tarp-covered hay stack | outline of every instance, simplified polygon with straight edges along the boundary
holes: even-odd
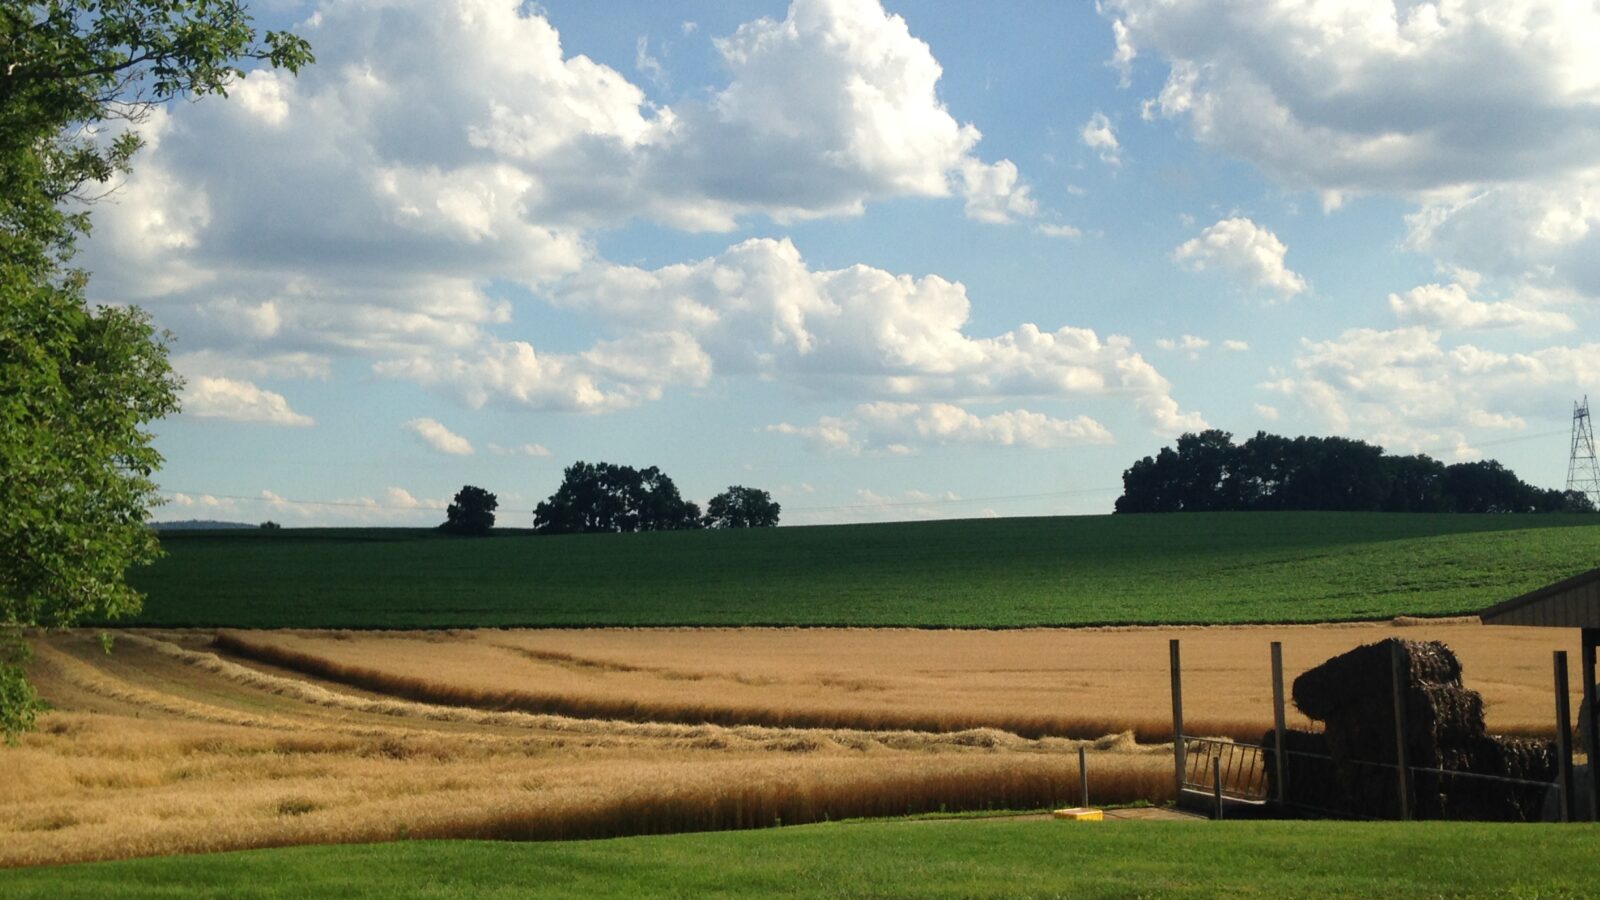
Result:
[[[1397,644],[1401,652],[1407,760],[1410,767],[1551,782],[1556,776],[1554,745],[1549,742],[1487,735],[1481,695],[1462,686],[1460,662],[1444,643],[1390,639],[1356,648],[1302,674],[1292,685],[1293,702],[1305,715],[1324,724],[1324,733],[1290,732],[1286,741],[1288,798],[1291,804],[1377,819],[1399,816],[1391,653]],[[1476,819],[1526,821],[1539,819],[1547,789],[1446,774],[1413,772],[1411,810],[1417,818]],[[1276,769],[1270,758],[1274,735],[1266,734],[1270,794],[1276,797]],[[1322,754],[1326,759],[1298,755]]]

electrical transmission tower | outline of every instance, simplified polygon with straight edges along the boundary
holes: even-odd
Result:
[[[1596,456],[1595,442],[1586,394],[1582,402],[1574,402],[1569,467],[1566,489],[1583,493],[1600,508],[1600,462]]]

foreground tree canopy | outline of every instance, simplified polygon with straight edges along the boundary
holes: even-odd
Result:
[[[175,98],[224,93],[247,59],[295,70],[312,60],[306,42],[292,35],[268,32],[258,37],[241,3],[226,0],[0,0],[0,729],[8,739],[30,726],[39,701],[20,673],[27,652],[19,637],[22,626],[66,626],[85,616],[108,618],[136,611],[142,598],[123,581],[126,567],[153,559],[159,548],[145,521],[158,499],[152,476],[161,460],[144,425],[175,410],[178,381],[168,365],[166,345],[140,310],[123,308],[89,309],[85,293],[87,274],[70,266],[76,238],[90,227],[84,204],[127,168],[141,142],[131,128],[153,105]]]
[[[673,480],[656,467],[639,469],[602,462],[594,464],[579,461],[566,468],[558,490],[535,508],[534,526],[537,531],[552,534],[673,530],[698,528],[701,521],[698,504],[683,500]]]
[[[1538,488],[1522,482],[1513,472],[1494,460],[1446,465],[1425,455],[1401,456],[1384,454],[1382,447],[1342,437],[1284,437],[1261,432],[1237,446],[1227,431],[1210,430],[1182,435],[1173,446],[1136,462],[1123,473],[1124,492],[1114,505],[1118,513],[1183,511],[1286,510],[1500,513],[1511,512],[1594,511],[1593,505],[1582,492]]]
[[[477,536],[487,535],[495,524],[495,513],[498,503],[496,495],[476,486],[466,485],[456,495],[447,509],[447,520],[439,526],[440,530],[450,533]]]
[[[781,507],[779,503],[773,501],[767,491],[737,485],[733,485],[709,501],[703,523],[706,528],[731,528],[772,527],[778,524]]]

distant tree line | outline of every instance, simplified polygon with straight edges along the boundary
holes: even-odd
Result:
[[[734,485],[711,499],[704,514],[697,503],[683,499],[673,480],[657,467],[638,469],[629,466],[579,461],[565,468],[562,482],[554,493],[535,508],[533,524],[537,532],[548,534],[605,533],[723,528],[771,527],[777,525],[782,507],[764,490]],[[464,485],[447,509],[447,520],[438,527],[448,533],[480,536],[488,534],[495,522],[497,496],[479,487]]]
[[[1163,447],[1156,456],[1140,459],[1123,473],[1124,492],[1114,505],[1117,513],[1189,511],[1294,510],[1494,513],[1531,512],[1593,512],[1594,506],[1583,492],[1539,488],[1521,481],[1511,470],[1492,460],[1446,465],[1425,455],[1387,455],[1380,446],[1342,437],[1285,437],[1262,432],[1237,445],[1229,432],[1214,429],[1180,436],[1175,447]]]

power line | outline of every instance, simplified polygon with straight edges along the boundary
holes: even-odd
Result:
[[[1473,447],[1484,447],[1495,446],[1541,439],[1566,434],[1567,430],[1554,430],[1530,435],[1523,435],[1486,441],[1473,441]],[[1431,455],[1437,453],[1451,452],[1457,448],[1452,446],[1419,451]]]
[[[1045,499],[1053,497],[1101,493],[1122,490],[1119,486],[1026,494],[963,498],[932,498],[918,500],[826,506],[790,506],[789,510],[798,512],[873,509],[987,502],[1029,499]],[[401,505],[372,502],[308,500],[274,496],[270,497],[218,494],[187,490],[169,490],[160,492],[171,499],[180,494],[187,496],[206,496],[214,499],[275,504],[378,510],[445,512],[447,507],[429,504]],[[496,512],[533,513],[533,508],[498,507]]]
[[[189,490],[166,490],[158,492],[172,500],[179,495],[202,497],[208,497],[212,499],[287,505],[296,505],[364,509],[378,509],[412,511],[446,511],[448,507],[429,504],[398,505],[373,502],[310,500],[274,496],[270,497],[220,494]],[[516,509],[506,508],[507,512],[533,512],[532,509]]]
[[[1121,486],[1113,487],[1090,488],[1050,492],[967,498],[930,498],[923,500],[913,500],[876,503],[824,506],[803,506],[784,507],[789,511],[801,512],[858,510],[903,507],[919,507],[933,505],[960,504],[1030,499],[1045,499],[1055,497],[1101,493],[1123,490]]]

